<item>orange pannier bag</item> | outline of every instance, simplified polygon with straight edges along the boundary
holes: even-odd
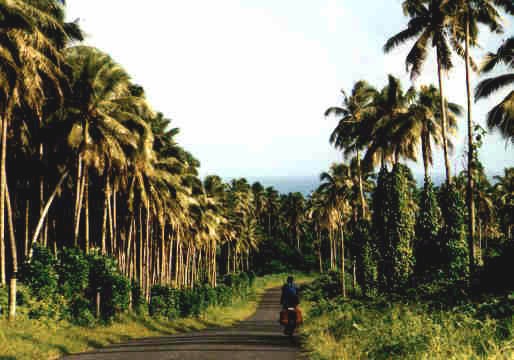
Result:
[[[280,311],[280,321],[279,319],[280,324],[286,326],[288,323],[288,310],[286,309],[284,309]]]
[[[285,326],[288,325],[288,310],[286,309],[284,309],[280,311],[280,321],[279,319],[280,324]],[[298,307],[295,308],[296,316],[296,325],[299,325],[303,323],[303,316],[300,308]]]
[[[296,320],[297,318],[296,324],[299,325],[303,323],[303,316],[300,308],[298,307],[296,307]]]

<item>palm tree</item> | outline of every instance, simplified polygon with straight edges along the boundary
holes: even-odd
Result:
[[[407,158],[415,160],[415,149],[411,146],[412,142],[406,137],[411,135],[402,133],[397,130],[408,111],[409,106],[415,98],[416,91],[412,86],[404,93],[399,79],[398,79],[389,74],[388,79],[388,83],[381,91],[376,93],[374,97],[372,106],[366,113],[359,129],[359,142],[368,144],[368,148],[364,160],[365,163],[373,167],[379,162],[383,168],[387,160],[393,163],[398,163],[401,157]]]
[[[449,10],[452,18],[455,39],[454,46],[458,53],[462,54],[462,50],[458,42],[464,42],[464,50],[467,98],[467,129],[468,155],[467,204],[469,217],[468,224],[468,231],[470,254],[470,267],[472,274],[474,269],[474,257],[475,220],[474,189],[473,168],[474,158],[473,133],[471,88],[470,79],[470,70],[471,58],[469,54],[470,46],[474,46],[478,37],[479,24],[487,25],[491,31],[498,33],[502,33],[501,16],[494,6],[500,6],[507,10],[514,8],[511,0],[455,0],[450,2],[450,7],[453,6],[453,9]]]
[[[297,251],[301,251],[300,242],[300,238],[302,231],[303,224],[305,219],[305,200],[302,194],[298,192],[290,193],[286,196],[282,205],[282,213],[284,216],[286,225],[289,229],[289,233],[293,236]]]
[[[475,96],[476,100],[482,99],[487,97],[498,90],[514,84],[514,37],[510,37],[499,47],[496,53],[488,53],[481,67],[481,73],[488,73],[493,70],[496,66],[502,63],[512,72],[482,80],[477,86],[475,90]],[[489,129],[497,128],[506,140],[514,143],[514,91],[511,91],[503,100],[492,108],[487,115],[487,122]]]
[[[350,168],[344,164],[333,164],[328,172],[323,172],[320,176],[321,184],[318,191],[324,194],[326,201],[326,205],[330,212],[329,216],[331,225],[337,225],[341,238],[341,277],[342,295],[346,298],[345,263],[344,227],[348,216],[351,212],[349,201],[351,190],[353,186],[351,181]]]
[[[56,89],[58,94],[62,95],[61,88],[64,82],[64,76],[60,66],[63,62],[63,57],[57,45],[48,36],[47,31],[50,27],[55,36],[66,40],[67,36],[60,5],[50,0],[36,2],[25,0],[16,0],[0,3],[0,12],[3,21],[0,25],[0,97],[1,141],[2,145],[0,153],[0,248],[2,283],[5,283],[5,206],[11,202],[6,199],[7,187],[6,154],[7,150],[7,134],[15,112],[17,108],[26,107],[37,114],[41,114],[44,106],[44,101],[48,88]],[[15,303],[17,264],[16,243],[15,239],[11,239],[11,247],[14,266],[10,284],[9,317],[14,320],[15,314]]]
[[[326,110],[325,116],[336,115],[339,119],[338,124],[330,136],[330,143],[338,149],[343,150],[345,156],[356,153],[359,192],[362,218],[366,218],[366,205],[362,183],[362,175],[360,155],[364,144],[358,143],[358,130],[366,111],[368,111],[372,104],[373,98],[376,94],[376,90],[365,81],[362,80],[355,83],[350,96],[348,96],[344,90],[340,90],[343,96],[343,103],[341,107],[332,107]]]
[[[499,204],[498,211],[504,231],[508,240],[511,241],[513,240],[514,213],[514,168],[511,167],[504,170],[503,176],[496,176],[494,177],[496,184],[494,185],[496,204]]]
[[[138,135],[132,129],[136,129],[148,133],[152,131],[146,123],[144,118],[150,118],[152,114],[144,98],[140,96],[134,96],[131,91],[130,78],[126,72],[107,55],[93,48],[78,46],[66,50],[66,58],[72,69],[72,90],[73,96],[68,102],[64,117],[73,124],[69,136],[71,148],[77,149],[77,178],[76,186],[74,242],[77,246],[82,204],[84,203],[85,217],[85,250],[89,250],[89,220],[88,191],[89,177],[88,172],[93,169],[101,174],[114,168],[127,168],[127,154],[138,147]],[[153,136],[149,141],[145,155],[153,149]]]
[[[429,2],[422,0],[405,0],[402,5],[404,14],[410,18],[407,28],[390,38],[384,46],[384,51],[389,52],[394,48],[412,39],[416,38],[414,45],[406,57],[406,68],[413,80],[420,75],[423,65],[426,61],[430,44],[436,51],[438,81],[439,79],[439,91],[443,100],[440,105],[442,117],[442,141],[446,173],[446,180],[449,184],[451,180],[450,164],[448,154],[446,100],[444,92],[443,79],[443,73],[452,68],[451,52],[451,48],[449,43],[450,31],[448,27],[450,19],[445,8],[446,1],[442,0],[433,0]]]
[[[429,179],[429,167],[433,162],[433,145],[438,146],[442,145],[442,120],[440,104],[442,100],[438,90],[432,85],[422,85],[417,95],[416,101],[410,106],[409,112],[405,118],[402,131],[413,133],[411,139],[416,142],[421,141],[422,157],[424,168],[425,179]],[[452,135],[456,134],[457,128],[457,116],[462,115],[462,108],[457,104],[451,102],[447,103],[448,109],[448,133]],[[447,139],[448,148],[452,149],[453,145],[450,139]]]

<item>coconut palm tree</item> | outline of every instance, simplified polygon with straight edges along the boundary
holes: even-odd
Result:
[[[478,100],[489,97],[493,93],[504,88],[508,88],[514,84],[514,37],[510,37],[499,47],[496,53],[488,53],[481,66],[481,73],[488,73],[494,69],[497,65],[502,64],[507,66],[507,73],[482,80],[477,86],[475,90],[475,99]],[[487,122],[489,129],[498,129],[505,139],[514,143],[514,89],[499,103],[490,110],[487,116]]]
[[[449,162],[447,139],[447,120],[446,101],[443,83],[443,73],[451,69],[452,65],[450,39],[451,34],[448,26],[451,20],[446,8],[446,1],[442,0],[433,0],[428,2],[423,0],[405,0],[402,4],[404,14],[410,17],[407,28],[389,39],[384,46],[384,50],[386,53],[412,39],[416,39],[414,44],[406,58],[406,68],[413,80],[420,75],[423,66],[427,58],[430,46],[436,49],[437,71],[439,82],[439,91],[443,100],[440,105],[442,117],[442,141],[446,173],[446,181],[451,183],[450,160]]]
[[[376,90],[365,81],[362,80],[355,83],[350,96],[348,96],[344,90],[340,90],[344,99],[341,107],[332,107],[326,110],[325,116],[335,115],[339,118],[338,124],[331,134],[330,139],[330,143],[338,149],[342,150],[346,157],[354,153],[356,154],[358,177],[359,192],[362,218],[366,218],[366,205],[362,183],[362,175],[360,153],[363,149],[364,144],[358,142],[358,132],[359,126],[367,110],[371,107]]]
[[[64,77],[61,67],[63,57],[57,45],[48,35],[48,29],[52,29],[54,37],[66,39],[67,35],[63,22],[62,9],[59,4],[51,0],[35,2],[26,0],[15,0],[0,3],[0,12],[2,19],[0,26],[0,113],[1,124],[0,179],[0,249],[2,283],[5,283],[5,206],[11,201],[6,199],[7,187],[6,155],[7,149],[7,134],[11,123],[14,119],[14,114],[20,107],[25,107],[37,114],[41,114],[45,105],[45,100],[48,88],[54,88],[62,97],[61,89],[64,83]],[[14,320],[15,314],[15,304],[17,265],[16,243],[15,239],[11,239],[11,247],[14,267],[10,283],[9,317]]]
[[[410,138],[415,142],[421,141],[422,157],[424,168],[425,179],[429,179],[429,168],[433,161],[433,146],[441,146],[442,142],[442,120],[440,104],[442,100],[438,90],[434,85],[422,85],[418,93],[415,101],[410,107],[407,116],[403,119],[402,132],[410,132],[413,136]],[[457,116],[462,115],[462,109],[457,103],[447,102],[448,110],[448,134],[455,135],[457,131]],[[454,145],[448,137],[447,142],[449,148],[452,149]]]
[[[138,135],[131,129],[137,129],[146,133],[152,133],[145,120],[151,117],[152,113],[143,97],[133,95],[129,75],[107,55],[94,48],[82,46],[66,49],[66,58],[72,69],[72,96],[67,103],[66,110],[63,116],[73,125],[70,131],[70,146],[77,150],[77,175],[76,186],[74,242],[77,246],[82,204],[84,204],[85,250],[89,250],[89,220],[88,197],[89,171],[94,170],[100,174],[113,167],[118,168],[127,168],[127,154],[138,147]],[[152,157],[151,152],[153,148],[153,137],[146,138],[148,143],[144,148],[145,157]]]
[[[351,213],[349,199],[353,185],[351,179],[351,172],[349,167],[344,164],[333,164],[328,172],[323,172],[320,176],[321,184],[318,191],[324,194],[326,201],[326,205],[330,211],[329,220],[330,223],[337,226],[341,237],[341,276],[342,296],[346,298],[345,263],[345,243],[344,231],[345,223]]]
[[[388,78],[388,84],[379,92],[375,94],[372,105],[366,113],[359,129],[359,142],[368,145],[364,161],[367,165],[375,166],[379,162],[383,168],[387,160],[393,163],[398,163],[401,157],[415,160],[415,150],[411,145],[413,143],[397,130],[408,111],[409,106],[415,98],[416,90],[412,87],[404,92],[399,79],[389,75]]]
[[[457,52],[464,55],[465,64],[467,103],[467,120],[468,166],[467,193],[467,204],[469,217],[468,222],[468,232],[470,252],[470,268],[473,273],[474,267],[474,254],[475,222],[474,187],[473,170],[474,156],[473,133],[472,110],[472,101],[470,77],[470,68],[472,61],[469,52],[471,46],[476,46],[480,24],[488,26],[490,30],[496,33],[501,33],[503,30],[501,24],[501,17],[495,6],[500,6],[508,11],[514,8],[511,0],[454,0],[449,2],[448,11],[452,19],[452,25],[454,36],[453,45]],[[459,44],[464,41],[464,50]]]
[[[514,235],[512,230],[514,226],[514,168],[511,167],[504,170],[504,174],[501,176],[494,176],[496,183],[494,186],[495,194],[495,203],[499,204],[498,211],[504,232],[508,240],[512,241]]]

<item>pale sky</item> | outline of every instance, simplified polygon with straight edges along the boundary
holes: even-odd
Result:
[[[107,52],[129,72],[135,82],[143,86],[154,109],[164,113],[181,131],[178,141],[201,161],[201,175],[216,173],[224,177],[243,176],[311,176],[326,170],[332,162],[341,160],[341,155],[329,145],[328,138],[337,120],[322,117],[326,107],[340,104],[339,89],[350,91],[355,81],[363,78],[378,88],[385,86],[388,72],[401,78],[405,88],[411,85],[403,64],[408,48],[401,48],[388,55],[383,54],[382,47],[387,38],[405,28],[407,20],[401,12],[401,0],[145,0],[67,0],[69,20],[78,18],[87,35],[86,43]],[[498,173],[505,167],[514,165],[514,149],[496,134],[487,136],[481,157],[490,173]],[[464,63],[455,57],[456,67],[446,80],[448,100],[465,105]],[[484,31],[481,39],[482,49],[472,52],[479,61],[487,50],[495,51],[503,39],[511,35],[513,19],[508,17],[504,36],[493,36]],[[474,120],[484,125],[485,114],[507,91],[474,105]],[[454,164],[460,169],[463,163],[463,143],[465,132],[465,117],[461,119]],[[416,84],[436,83],[434,60],[430,58]],[[433,176],[443,175],[442,156],[437,153]],[[415,173],[422,172],[422,163],[412,166]]]

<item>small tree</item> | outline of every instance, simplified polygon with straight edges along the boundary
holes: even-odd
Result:
[[[433,277],[433,272],[441,265],[441,252],[440,235],[442,220],[442,215],[437,200],[437,196],[432,183],[429,177],[425,177],[424,187],[420,197],[420,209],[417,217],[416,230],[417,240],[415,246],[416,264],[415,271],[417,275],[422,277],[429,276]]]
[[[379,286],[382,291],[398,291],[406,286],[412,274],[414,265],[413,248],[413,243],[415,232],[415,205],[413,199],[413,179],[408,168],[397,163],[390,173],[384,168],[380,171],[376,189],[373,197],[375,234],[377,238]]]
[[[377,288],[378,275],[377,268],[377,252],[376,245],[372,242],[371,229],[371,225],[369,221],[365,220],[361,220],[356,223],[354,234],[354,241],[356,250],[357,270],[357,279],[364,294],[370,296],[374,295]]]
[[[463,280],[469,275],[469,250],[467,244],[465,229],[465,204],[462,196],[454,184],[445,184],[440,188],[439,199],[444,223],[440,235],[443,254],[442,258],[444,262],[443,268],[446,272],[449,280]]]

